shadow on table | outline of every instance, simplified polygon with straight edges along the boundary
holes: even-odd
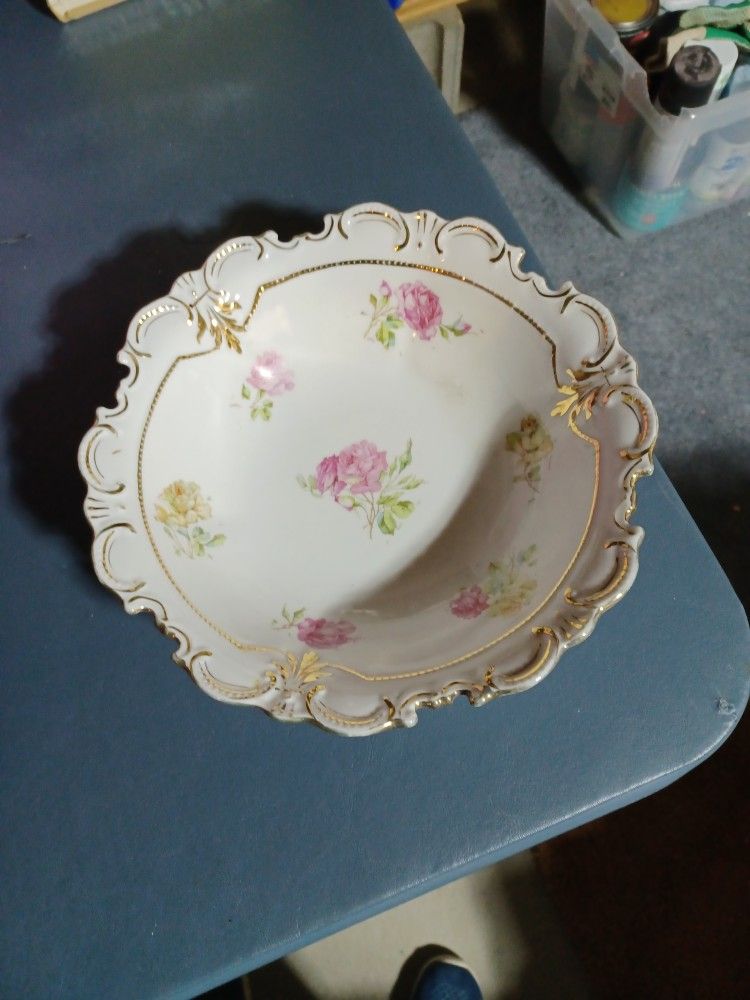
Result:
[[[183,272],[200,267],[208,255],[227,238],[275,230],[283,240],[305,231],[321,229],[322,217],[249,202],[228,213],[216,226],[195,233],[169,228],[139,234],[112,257],[98,263],[84,280],[62,290],[51,304],[46,323],[50,349],[42,369],[24,378],[8,402],[13,486],[16,496],[42,527],[68,537],[88,573],[91,533],[82,511],[85,488],[77,467],[77,448],[84,433],[93,423],[97,406],[114,404],[114,392],[126,370],[115,360],[133,315],[150,301],[167,294],[174,280]]]
[[[750,466],[746,453],[736,454],[719,441],[714,448],[701,450],[690,456],[690,461],[671,460],[665,455],[662,462],[672,482],[730,581],[745,608],[750,610],[750,560],[747,555],[747,527],[750,508]]]
[[[49,18],[54,18],[54,16],[49,8],[46,0],[26,0],[27,3],[41,14],[42,14]]]

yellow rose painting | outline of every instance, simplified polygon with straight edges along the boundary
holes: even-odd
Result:
[[[541,476],[542,463],[545,457],[548,461],[553,449],[553,442],[541,419],[530,413],[522,419],[519,430],[506,434],[506,450],[516,455],[520,465],[520,471],[514,478],[514,482],[525,482],[534,493],[538,493]]]
[[[174,547],[176,554],[194,558],[210,554],[209,550],[225,543],[225,534],[212,534],[199,523],[207,520],[213,515],[210,505],[202,495],[198,484],[190,481],[176,480],[167,486],[159,496],[155,508],[155,518],[162,524]]]

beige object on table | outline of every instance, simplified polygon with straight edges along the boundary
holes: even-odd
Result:
[[[406,24],[419,20],[427,19],[451,7],[455,7],[467,0],[406,0],[397,11],[397,16],[401,23]]]
[[[60,21],[67,21],[79,18],[122,2],[124,0],[47,0],[49,8]],[[399,20],[405,24],[431,17],[435,14],[466,0],[406,0],[398,12]]]
[[[48,7],[59,20],[65,22],[83,17],[119,3],[124,0],[47,0]]]
[[[464,25],[459,9],[460,0],[407,0],[397,11],[398,18],[420,57],[440,89],[446,101],[454,112],[458,111],[460,92],[464,37]]]

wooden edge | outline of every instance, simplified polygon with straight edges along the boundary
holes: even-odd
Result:
[[[427,19],[432,15],[448,8],[455,7],[467,0],[406,0],[396,12],[398,20],[404,25],[418,20]]]
[[[47,0],[47,5],[56,18],[62,22],[66,22],[80,18],[123,2],[123,0]]]

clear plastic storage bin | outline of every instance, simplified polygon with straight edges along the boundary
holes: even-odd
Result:
[[[580,180],[587,199],[622,237],[655,231],[750,195],[750,91],[740,92],[695,109],[683,109],[677,118],[656,111],[649,98],[646,73],[622,44],[615,31],[586,0],[547,0],[543,61],[542,118],[547,131]]]

